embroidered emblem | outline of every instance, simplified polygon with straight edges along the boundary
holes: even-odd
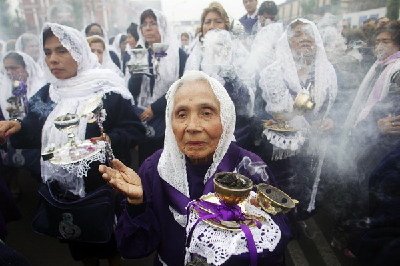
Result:
[[[70,213],[62,213],[62,221],[60,221],[59,226],[59,231],[62,237],[66,239],[74,239],[78,238],[81,234],[81,230],[77,225],[73,224],[73,215]]]

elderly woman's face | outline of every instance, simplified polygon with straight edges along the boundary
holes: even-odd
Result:
[[[172,128],[180,150],[194,163],[199,163],[211,161],[219,141],[222,134],[222,125],[220,115],[220,105],[218,100],[210,87],[210,85],[204,81],[192,81],[186,83],[179,88],[175,94],[173,111],[172,116]]]
[[[315,40],[313,32],[311,25],[307,24],[297,24],[291,29],[289,37],[289,41],[290,49],[291,47],[293,53],[304,56],[314,56],[316,51]]]
[[[58,79],[67,79],[73,77],[77,75],[78,64],[73,58],[70,52],[64,47],[56,36],[50,36],[45,40],[44,47],[45,61],[49,69],[54,76]]]
[[[203,37],[209,30],[216,29],[225,29],[225,25],[224,21],[220,15],[218,13],[211,11],[205,17],[202,27],[202,31]]]

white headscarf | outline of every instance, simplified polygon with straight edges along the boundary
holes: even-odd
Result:
[[[124,80],[120,77],[112,70],[99,68],[98,57],[92,53],[84,35],[75,29],[62,25],[54,23],[46,23],[43,28],[40,40],[40,44],[43,48],[43,32],[49,28],[61,43],[71,54],[73,58],[78,64],[77,75],[68,79],[57,79],[50,71],[44,60],[45,56],[42,49],[40,58],[44,69],[47,80],[51,83],[49,91],[50,97],[56,105],[47,118],[42,131],[42,151],[53,145],[57,148],[61,146],[67,142],[67,135],[54,127],[54,121],[57,117],[68,113],[75,114],[81,114],[86,102],[90,99],[96,96],[103,96],[107,93],[113,92],[119,94],[124,98],[133,101],[130,93],[125,86]],[[78,195],[84,196],[83,182],[73,174],[67,175],[57,175],[53,166],[48,162],[42,162],[42,176],[44,181],[55,179],[68,187],[72,187],[70,191]],[[87,122],[87,118],[81,118],[80,124],[75,133],[77,139],[83,140],[85,137]]]
[[[44,74],[40,66],[34,61],[32,57],[22,52],[18,51],[13,51],[5,54],[3,58],[2,57],[2,62],[7,55],[11,53],[16,53],[22,56],[23,60],[25,64],[25,69],[28,73],[28,77],[26,82],[27,86],[27,98],[28,100],[42,87],[46,84],[45,77],[44,79]],[[13,82],[5,73],[1,81],[0,92],[0,106],[5,119],[9,119],[9,114],[7,110],[6,110],[9,105],[7,101],[12,95],[12,88]]]
[[[142,108],[146,108],[150,106],[151,103],[158,99],[166,93],[170,85],[179,78],[179,43],[177,38],[163,13],[155,9],[151,9],[156,16],[158,28],[161,38],[161,42],[169,45],[166,57],[161,58],[159,68],[159,77],[155,80],[155,84],[153,90],[153,96],[150,95],[150,78],[146,76],[143,76],[141,86],[141,90],[138,99],[137,105]],[[139,43],[144,47],[145,38],[144,37],[141,30],[138,30],[139,36]]]
[[[114,51],[118,57],[118,58],[120,62],[121,68],[122,66],[122,52],[120,47],[120,43],[121,37],[125,34],[119,33],[115,38],[114,40],[110,46],[110,50]]]
[[[277,60],[263,70],[260,75],[260,85],[263,91],[263,98],[267,101],[266,111],[271,112],[293,112],[293,99],[289,92],[289,88],[297,93],[303,91],[300,80],[298,75],[295,61],[293,57],[288,38],[288,31],[293,23],[299,21],[303,23],[308,24],[312,27],[316,48],[315,63],[315,95],[312,95],[315,102],[314,114],[318,114],[326,99],[328,99],[328,107],[325,113],[326,115],[332,106],[337,94],[337,80],[336,73],[332,65],[328,60],[325,51],[322,40],[317,28],[313,22],[305,19],[295,19],[288,27],[276,44],[276,56]]]
[[[21,35],[20,35],[16,41],[15,46],[15,51],[18,51],[25,52],[25,48],[26,43],[33,40],[34,41],[37,43],[39,43],[39,39],[37,35],[30,33],[25,33]]]
[[[96,38],[100,39],[103,43],[105,48],[103,54],[102,62],[100,66],[100,68],[106,69],[110,69],[114,71],[121,77],[123,77],[123,73],[113,61],[110,55],[109,50],[109,46],[104,38],[98,35],[93,35],[86,38],[88,40],[92,38]]]
[[[162,179],[183,194],[189,197],[189,187],[187,177],[185,155],[180,151],[172,129],[172,116],[175,93],[182,84],[189,81],[199,80],[203,80],[209,83],[220,104],[220,112],[222,127],[222,134],[214,154],[212,163],[204,177],[204,184],[214,174],[217,168],[227,151],[231,142],[235,139],[233,134],[234,132],[236,118],[234,105],[225,88],[215,79],[200,71],[189,71],[184,74],[182,78],[173,83],[169,89],[167,94],[166,121],[164,148],[159,161],[157,169]],[[182,224],[178,214],[170,207],[177,221]]]

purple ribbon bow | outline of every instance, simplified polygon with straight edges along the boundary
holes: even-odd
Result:
[[[187,217],[189,217],[189,213],[191,206],[197,211],[199,215],[199,219],[195,223],[189,232],[186,244],[187,247],[189,247],[191,240],[193,232],[198,223],[204,220],[210,219],[214,219],[220,221],[241,221],[250,220],[256,223],[258,228],[260,228],[261,224],[258,220],[246,218],[238,205],[229,205],[222,202],[219,204],[213,203],[206,201],[193,201],[188,204],[187,209],[188,214]],[[250,256],[250,260],[251,266],[257,266],[257,251],[254,239],[252,234],[248,226],[244,224],[240,224],[240,229],[244,232],[249,251]]]

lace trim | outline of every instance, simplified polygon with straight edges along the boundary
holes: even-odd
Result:
[[[241,231],[234,231],[216,228],[209,225],[206,222],[202,221],[196,227],[193,232],[193,236],[191,240],[191,244],[187,250],[188,253],[197,254],[207,259],[207,263],[215,265],[220,265],[224,263],[233,255],[243,254],[248,252],[247,242],[244,233]],[[245,203],[245,209],[248,214],[262,217],[266,220],[264,220],[260,229],[256,227],[250,228],[253,235],[257,251],[257,253],[261,253],[265,250],[273,251],[275,249],[281,238],[281,232],[278,226],[267,213],[249,203]],[[187,234],[198,219],[198,214],[192,210],[189,215],[188,225],[186,229]],[[188,259],[190,256],[186,256]]]
[[[87,173],[90,168],[90,164],[96,161],[103,163],[107,162],[106,161],[105,143],[102,141],[100,141],[96,144],[100,147],[100,151],[89,157],[76,163],[67,164],[63,165],[59,165],[53,164],[47,161],[42,161],[42,178],[44,182],[51,181],[57,181],[66,189],[72,193],[81,197],[85,197],[85,187],[83,178],[87,176]]]

